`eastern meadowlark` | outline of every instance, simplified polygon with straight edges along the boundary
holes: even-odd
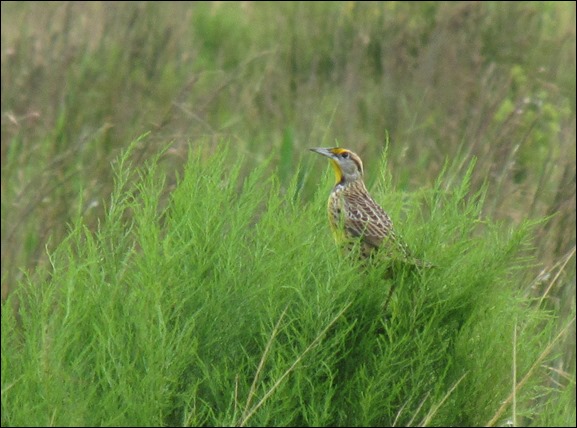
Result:
[[[336,174],[336,183],[329,197],[328,204],[329,221],[337,242],[349,251],[358,243],[361,257],[368,258],[378,250],[384,253],[388,258],[421,267],[433,267],[430,263],[420,260],[412,256],[406,244],[395,233],[391,219],[381,206],[374,201],[368,192],[363,180],[363,165],[360,157],[348,149],[336,148],[315,148],[309,149],[329,158]]]

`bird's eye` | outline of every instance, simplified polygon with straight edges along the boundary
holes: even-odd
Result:
[[[349,153],[347,152],[345,152],[341,154],[341,156],[344,160],[345,159],[349,158]]]

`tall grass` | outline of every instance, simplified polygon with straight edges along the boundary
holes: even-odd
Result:
[[[24,408],[44,423],[120,423],[213,424],[244,423],[361,424],[485,423],[498,413],[496,404],[480,392],[478,406],[457,401],[469,386],[473,397],[483,384],[506,402],[505,411],[520,409],[513,423],[574,424],[575,330],[573,325],[575,288],[575,5],[563,2],[269,2],[119,3],[99,2],[1,2],[2,316],[3,423],[24,424]],[[308,147],[337,144],[353,149],[364,158],[368,184],[376,192],[407,240],[444,268],[421,279],[405,272],[385,323],[377,306],[388,287],[380,282],[379,269],[361,274],[347,261],[340,260],[324,236],[324,201],[330,182],[319,187],[319,160],[305,154]],[[364,361],[388,351],[385,329],[423,331],[423,347],[439,357],[438,366],[424,360],[394,360]],[[545,358],[555,355],[543,373],[541,362],[516,394],[511,382],[520,381],[538,359],[536,340],[543,348],[570,324],[570,335],[562,334]],[[407,383],[379,377],[392,367],[408,369]],[[458,350],[474,349],[483,353],[467,365]],[[503,367],[483,372],[491,349]],[[408,310],[431,320],[429,326],[401,317]],[[147,371],[156,360],[169,364],[152,376]],[[131,399],[140,395],[151,398],[146,410]],[[141,360],[148,341],[156,341],[158,348]],[[494,330],[502,335],[491,341],[478,331]],[[314,404],[306,411],[294,402],[298,397]],[[480,316],[485,304],[486,314],[504,313],[491,321]],[[434,338],[445,353],[427,348]],[[519,358],[513,378],[510,364],[514,354]],[[126,156],[118,157],[130,141],[136,141]],[[223,337],[205,332],[210,322]],[[86,391],[86,401],[79,402],[78,390]],[[282,396],[287,406],[270,404]],[[446,337],[436,329],[447,322]]]
[[[164,208],[161,199],[165,177],[157,168],[159,157],[151,158],[143,169],[134,169],[125,154],[115,166],[115,187],[98,230],[90,232],[79,215],[66,238],[50,256],[50,267],[41,281],[30,278],[9,298],[22,301],[18,319],[12,310],[2,311],[2,425],[266,425],[478,425],[490,422],[520,378],[528,377],[515,393],[516,409],[507,408],[497,422],[513,417],[521,423],[533,420],[535,394],[547,397],[551,413],[566,424],[573,415],[563,399],[552,405],[565,388],[542,385],[550,373],[540,365],[555,360],[544,348],[555,345],[552,315],[532,304],[518,288],[515,272],[529,263],[522,255],[532,227],[527,224],[510,231],[487,220],[478,235],[482,194],[465,202],[470,174],[448,192],[434,194],[428,199],[432,207],[426,234],[445,238],[437,244],[415,241],[416,250],[440,265],[437,269],[420,272],[401,267],[392,279],[385,279],[386,265],[361,266],[339,256],[325,229],[324,212],[326,189],[321,185],[310,202],[303,201],[295,179],[282,193],[276,176],[268,176],[262,166],[243,179],[239,175],[243,162],[228,150],[207,158],[193,149],[181,178]],[[424,198],[403,199],[401,194],[390,192],[387,199],[392,211],[405,211],[412,227],[403,228],[409,240],[424,226],[417,209]],[[392,285],[396,291],[385,313],[382,306]]]

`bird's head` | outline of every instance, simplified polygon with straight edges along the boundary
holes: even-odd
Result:
[[[334,148],[311,148],[310,150],[329,158],[335,172],[337,184],[346,184],[363,178],[363,165],[360,157],[353,152],[346,149],[336,147]]]

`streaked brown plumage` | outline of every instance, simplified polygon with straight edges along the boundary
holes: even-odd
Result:
[[[360,241],[360,257],[367,258],[379,249],[389,258],[422,267],[432,267],[430,263],[422,261],[413,257],[405,243],[395,233],[391,219],[381,206],[374,201],[368,192],[363,181],[363,165],[359,156],[349,150],[337,148],[314,148],[310,150],[329,158],[335,171],[336,183],[329,197],[328,206],[329,220],[337,241],[349,251]]]

